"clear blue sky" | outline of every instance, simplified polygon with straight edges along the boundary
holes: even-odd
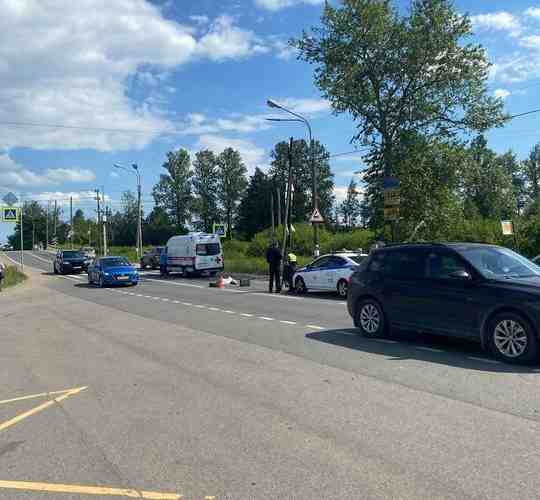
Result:
[[[155,1],[137,0],[19,1],[0,0],[0,123],[0,194],[10,191],[40,200],[56,199],[63,205],[73,195],[75,207],[93,215],[92,189],[104,188],[113,209],[119,207],[119,194],[128,188],[135,189],[135,178],[127,173],[113,171],[112,164],[137,162],[141,167],[145,205],[150,206],[150,190],[157,180],[166,151],[183,146],[191,151],[206,148],[220,151],[229,145],[239,149],[251,172],[257,165],[266,168],[272,144],[289,136],[304,137],[305,129],[294,124],[271,126],[263,119],[273,114],[265,107],[266,98],[272,98],[311,117],[315,136],[333,153],[349,151],[355,125],[345,117],[334,117],[313,84],[311,67],[297,60],[285,41],[319,21],[323,0],[201,0],[192,3],[182,0]],[[540,6],[527,1],[461,1],[456,3],[458,10],[472,14],[477,39],[486,47],[493,66],[489,89],[505,99],[507,110],[513,114],[540,107],[537,96],[540,89]],[[522,159],[540,137],[537,132],[540,115],[531,115],[489,134],[490,146],[499,152],[511,149]],[[337,197],[342,196],[353,171],[361,166],[359,154],[333,159]],[[92,127],[96,130],[6,125],[6,122]],[[3,223],[0,228],[1,243],[11,228]],[[103,128],[140,131],[136,133],[102,131]]]

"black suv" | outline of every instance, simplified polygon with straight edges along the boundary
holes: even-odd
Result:
[[[53,265],[54,273],[59,274],[74,273],[76,272],[87,271],[89,265],[91,261],[85,254],[79,251],[71,250],[65,250],[57,252]]]
[[[524,257],[506,248],[491,245],[463,243],[441,244],[435,243],[394,245],[373,251],[352,275],[348,298],[348,310],[360,332],[367,337],[385,336],[392,327],[477,340],[496,357],[508,362],[528,362],[536,359],[539,348],[540,316],[540,268]]]
[[[153,269],[158,269],[160,265],[160,256],[163,251],[165,247],[155,247],[150,250],[144,253],[140,260],[140,265],[141,269],[146,269],[144,268],[150,267]]]

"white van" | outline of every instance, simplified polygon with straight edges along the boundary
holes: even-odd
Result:
[[[170,272],[180,272],[186,275],[204,272],[208,272],[212,275],[223,270],[224,262],[220,237],[215,234],[199,233],[190,233],[186,235],[171,237],[167,243],[167,268],[161,271],[167,274]]]

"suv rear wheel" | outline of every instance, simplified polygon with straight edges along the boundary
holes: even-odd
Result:
[[[386,323],[383,311],[378,302],[372,299],[365,299],[359,303],[355,313],[354,322],[355,326],[359,329],[361,334],[366,337],[376,338],[384,336],[386,332]]]
[[[519,315],[511,312],[503,312],[493,317],[488,325],[488,345],[491,352],[494,356],[506,362],[513,363],[526,363],[535,359],[538,354],[538,340],[536,334],[528,321],[523,318]]]

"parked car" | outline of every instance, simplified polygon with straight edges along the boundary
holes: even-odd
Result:
[[[86,271],[91,261],[86,255],[77,250],[59,250],[56,255],[53,265],[54,274],[78,273]]]
[[[144,253],[140,260],[140,265],[141,269],[145,269],[150,266],[153,269],[158,269],[160,262],[160,256],[165,247],[154,247]]]
[[[125,257],[109,256],[97,259],[88,269],[88,283],[97,285],[101,288],[111,285],[128,285],[137,286],[139,279],[139,275],[135,267],[130,264]]]
[[[80,252],[84,254],[90,259],[95,259],[96,257],[96,251],[93,247],[87,246],[86,247],[82,247],[80,250]]]
[[[390,246],[372,252],[353,274],[348,299],[348,311],[360,333],[368,337],[385,336],[394,328],[428,332],[448,336],[474,339],[499,359],[509,362],[527,362],[536,358],[539,350],[540,314],[540,268],[524,257],[506,248],[491,245],[463,243],[435,244],[410,244]]]
[[[205,272],[214,275],[218,272],[223,270],[224,266],[224,261],[221,243],[219,235],[202,233],[190,233],[186,235],[176,236],[169,239],[167,246],[167,263],[164,269],[162,269],[162,274],[167,274],[171,272],[181,272],[185,275],[199,274]]]
[[[353,272],[354,268],[360,264],[367,256],[366,254],[348,253],[336,253],[321,256],[306,266],[297,270],[293,277],[293,282],[296,292],[301,294],[305,293],[309,290],[318,290],[335,291],[343,298],[347,297],[349,285],[349,279]]]

